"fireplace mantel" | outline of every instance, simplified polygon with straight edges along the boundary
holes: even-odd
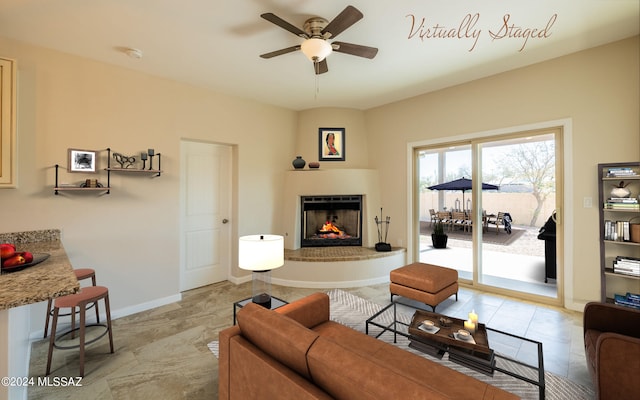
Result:
[[[299,218],[301,205],[300,200],[301,196],[326,195],[363,195],[362,232],[363,232],[362,243],[364,247],[373,247],[377,240],[377,230],[374,219],[381,206],[378,171],[371,169],[305,169],[299,170],[287,171],[285,178],[283,210],[283,219],[285,235],[285,249],[296,250],[300,248],[301,227]]]

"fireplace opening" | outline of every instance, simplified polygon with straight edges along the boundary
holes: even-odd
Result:
[[[326,196],[301,196],[301,247],[338,246],[362,246],[362,195],[330,195]]]

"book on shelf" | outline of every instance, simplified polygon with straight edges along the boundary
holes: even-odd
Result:
[[[613,263],[613,272],[616,273],[627,275],[640,277],[640,259],[632,257],[617,256]]]
[[[616,274],[634,277],[640,277],[640,271],[630,271],[621,267],[617,267],[619,268],[614,268],[614,273]]]
[[[616,260],[624,260],[640,264],[640,259],[639,257],[625,256],[616,256]]]
[[[625,295],[615,294],[614,297],[614,302],[615,304],[633,308],[638,309],[640,310],[640,302],[636,302],[636,301],[633,297],[629,297],[629,292]]]
[[[632,198],[628,197],[624,198],[620,198],[612,197],[613,198],[609,198],[608,201],[610,203],[614,203],[633,204],[638,204],[638,199],[636,198]]]
[[[626,296],[628,300],[635,302],[640,304],[640,294],[638,294],[627,292]]]
[[[636,211],[640,211],[640,203],[623,203],[609,202],[605,202],[603,206],[604,206],[605,209],[626,210]]]
[[[634,177],[639,175],[630,167],[610,167],[612,168],[608,168],[607,177]]]
[[[604,240],[617,241],[631,242],[630,227],[630,221],[620,221],[604,220]]]

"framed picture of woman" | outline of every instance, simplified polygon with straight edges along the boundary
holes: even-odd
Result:
[[[345,128],[319,128],[319,161],[345,161]]]

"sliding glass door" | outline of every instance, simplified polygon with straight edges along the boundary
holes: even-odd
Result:
[[[465,143],[443,143],[433,146],[414,149],[417,175],[419,261],[457,269],[461,281],[476,286],[524,293],[553,300],[559,298],[557,283],[561,275],[558,271],[558,245],[560,238],[556,237],[555,225],[557,220],[555,211],[561,201],[560,181],[557,172],[561,161],[558,156],[562,141],[560,128],[536,131],[516,132],[507,135],[473,139]],[[443,249],[433,246],[431,235],[438,222],[442,222],[447,237],[447,247]],[[448,184],[461,178],[468,178],[469,189],[459,182],[452,186]]]
[[[417,154],[419,181],[419,202],[420,260],[427,263],[458,269],[459,279],[471,281],[473,270],[473,256],[471,238],[464,226],[455,222],[454,218],[469,210],[471,205],[471,190],[432,190],[428,188],[435,185],[454,181],[460,178],[471,178],[471,146],[467,144],[449,145],[451,146],[419,150]],[[444,249],[434,248],[432,236],[437,223],[441,223],[447,238],[448,246]],[[462,222],[464,218],[457,218]]]

